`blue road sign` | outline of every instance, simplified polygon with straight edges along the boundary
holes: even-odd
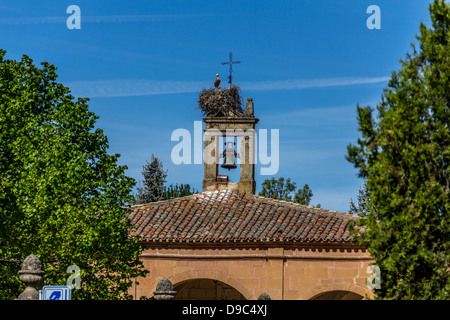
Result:
[[[42,291],[41,300],[71,300],[71,292],[72,288],[69,286],[43,286]]]

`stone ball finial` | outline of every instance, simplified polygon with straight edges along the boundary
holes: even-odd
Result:
[[[177,292],[175,291],[173,286],[170,280],[166,278],[164,278],[157,284],[156,289],[153,293],[154,293],[154,298],[157,300],[172,300],[174,299]]]
[[[33,254],[31,254],[23,261],[21,269],[19,272],[19,279],[26,284],[25,290],[19,295],[18,300],[39,300],[39,293],[37,289],[36,290],[37,285],[43,282],[44,275],[44,271],[42,269],[42,265],[40,260]]]
[[[27,270],[31,270],[35,271],[37,270],[41,270],[42,266],[42,264],[38,257],[33,254],[31,254],[23,261],[21,271],[19,271],[19,273]]]
[[[262,293],[257,299],[258,300],[271,300],[270,296],[266,293]]]

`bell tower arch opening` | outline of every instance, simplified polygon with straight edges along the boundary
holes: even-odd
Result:
[[[245,191],[255,193],[255,149],[256,135],[255,126],[259,120],[253,116],[253,98],[248,98],[247,104],[245,112],[238,116],[232,115],[228,116],[214,117],[209,116],[202,118],[205,124],[204,147],[204,175],[202,186],[202,191],[227,190],[234,190]],[[229,173],[234,170],[238,170],[238,173]]]
[[[234,170],[239,167],[241,163],[240,158],[240,152],[239,152],[241,144],[239,138],[233,136],[231,137],[219,137],[219,153],[218,172],[216,181],[219,183],[231,183],[240,181],[240,170]]]
[[[246,300],[244,296],[235,288],[221,281],[213,279],[203,278],[199,278],[197,279],[192,279],[183,281],[178,283],[174,285],[174,289],[177,293],[176,295],[175,300]]]

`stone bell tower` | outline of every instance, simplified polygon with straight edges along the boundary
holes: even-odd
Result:
[[[260,120],[254,117],[254,107],[252,98],[248,98],[245,110],[229,110],[225,113],[217,113],[213,115],[208,115],[202,119],[205,123],[204,146],[204,175],[202,186],[202,191],[225,190],[237,190],[255,193],[255,137],[256,135],[255,126]],[[240,178],[239,182],[233,182],[229,181],[229,177],[225,175],[219,175],[219,162],[222,157],[224,164],[220,166],[234,170],[240,170]],[[220,140],[226,141],[226,137],[236,137],[240,143],[240,150],[236,150],[237,144],[228,143],[226,148],[218,144]],[[234,166],[235,162],[238,158],[240,163]]]

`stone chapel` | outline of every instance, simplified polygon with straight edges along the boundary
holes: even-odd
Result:
[[[252,135],[258,121],[254,114],[253,98],[248,98],[245,110],[239,114],[233,113],[223,116],[205,116],[204,173],[202,184],[202,192],[188,196],[133,206],[129,215],[134,226],[131,236],[138,236],[141,243],[145,248],[140,257],[149,272],[146,278],[139,278],[129,291],[137,300],[140,296],[153,297],[162,278],[172,282],[175,299],[188,300],[255,300],[262,297],[278,300],[307,300],[311,299],[344,300],[357,300],[374,296],[366,282],[371,275],[369,266],[373,262],[366,248],[353,241],[348,229],[350,223],[356,219],[353,215],[262,197],[255,194],[254,140]],[[219,174],[219,157],[223,154],[218,138],[231,135],[240,141],[240,170],[239,181],[233,182],[225,175]],[[225,159],[227,166],[236,166]]]

